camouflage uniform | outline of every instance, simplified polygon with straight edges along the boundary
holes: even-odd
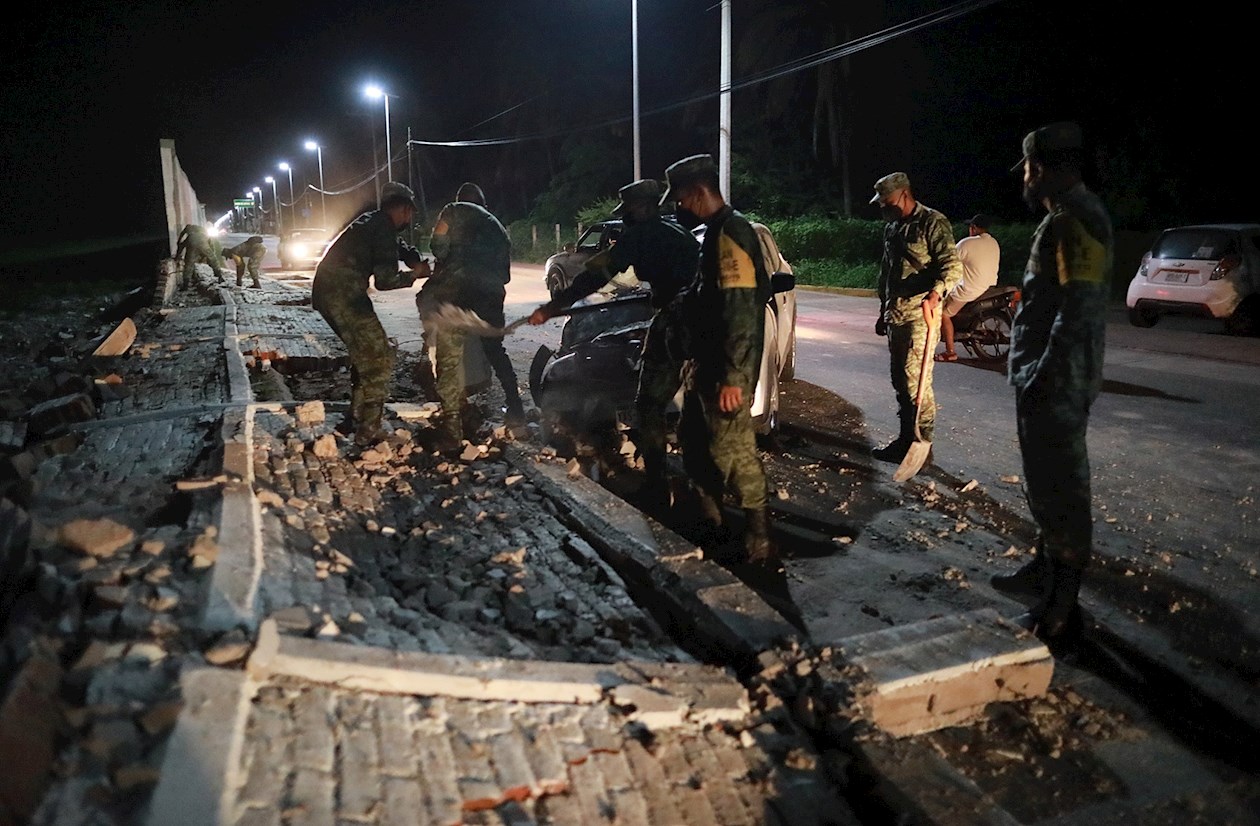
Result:
[[[446,204],[439,214],[432,236],[431,249],[437,261],[435,272],[417,295],[416,301],[422,320],[438,305],[447,303],[471,310],[492,326],[501,327],[505,324],[504,312],[505,286],[510,278],[510,241],[505,229],[494,215],[477,203],[459,200]],[[447,436],[456,440],[464,438],[461,413],[466,394],[463,379],[464,333],[441,331],[434,335],[437,391],[443,408],[442,426]],[[514,369],[500,337],[479,337],[482,348],[505,393],[509,416],[523,418],[524,413]]]
[[[1079,183],[1059,196],[1034,234],[1018,312],[1013,323],[1008,366],[1010,383],[1015,387],[1018,433],[1025,474],[1027,502],[1040,531],[1040,548],[1052,562],[1078,569],[1086,567],[1092,552],[1090,474],[1086,446],[1086,432],[1090,407],[1101,391],[1108,276],[1114,259],[1111,221],[1100,199]]]
[[[940,330],[939,312],[930,324],[924,317],[921,305],[930,290],[942,296],[962,279],[962,269],[948,219],[941,213],[918,202],[907,217],[886,223],[883,236],[883,250],[878,279],[880,314],[887,328],[891,380],[896,396],[900,425],[899,442],[908,444],[915,439],[915,399],[925,350],[930,353],[935,349]],[[926,365],[925,385],[918,415],[919,431],[925,440],[932,441],[936,413],[932,377],[933,360],[929,358]]]
[[[237,275],[237,286],[243,286],[244,275],[247,268],[252,279],[254,288],[261,288],[259,268],[266,251],[262,236],[252,236],[245,241],[225,251],[225,256],[230,257],[235,263]]]
[[[694,370],[688,381],[679,433],[688,474],[702,492],[720,503],[728,482],[736,489],[742,509],[764,511],[767,500],[767,483],[755,439],[755,431],[748,404],[729,414],[719,410],[718,393],[720,386],[739,386],[747,400],[752,400],[762,356],[766,303],[771,293],[759,239],[749,220],[728,205],[708,218],[698,277],[681,299],[690,333]]]
[[[187,285],[192,283],[195,273],[195,263],[206,263],[212,268],[215,278],[220,282],[224,280],[220,264],[221,258],[217,254],[205,228],[199,225],[189,224],[182,229],[177,243],[176,260],[183,259],[183,283]]]
[[[616,244],[587,261],[584,270],[544,308],[550,316],[600,289],[614,277],[632,267],[637,278],[651,285],[651,302],[654,313],[642,350],[635,406],[638,422],[640,447],[649,484],[663,489],[665,481],[665,453],[667,433],[665,410],[680,388],[682,360],[667,346],[667,328],[684,322],[676,314],[666,309],[682,289],[692,283],[696,276],[699,246],[694,236],[671,219],[656,216],[646,220],[628,222]],[[659,182],[649,180],[636,182],[622,188],[623,206],[640,195],[630,190],[636,186],[650,197],[653,208],[660,193]]]
[[[422,258],[416,249],[402,241],[385,210],[373,210],[360,215],[336,237],[317,266],[312,289],[312,304],[347,347],[351,363],[351,401],[350,422],[359,432],[370,433],[379,428],[393,367],[394,354],[367,292],[370,278],[374,276],[376,289],[385,290],[407,287],[413,283],[413,275],[399,272],[399,259],[414,267]]]

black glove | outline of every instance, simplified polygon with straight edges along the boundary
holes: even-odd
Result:
[[[875,327],[875,332],[877,336],[887,336],[887,325],[885,320],[882,315],[876,320]]]

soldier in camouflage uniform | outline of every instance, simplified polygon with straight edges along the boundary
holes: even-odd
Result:
[[[896,395],[901,432],[894,441],[873,451],[875,458],[899,464],[915,439],[916,396],[921,370],[926,370],[922,399],[917,411],[920,435],[929,442],[933,438],[936,408],[932,386],[932,359],[924,365],[924,353],[934,351],[940,332],[940,315],[937,309],[944,294],[961,280],[963,272],[948,218],[914,199],[906,174],[897,171],[878,180],[870,204],[879,204],[881,214],[886,220],[878,281],[880,312],[875,329],[877,334],[888,338],[891,379]]]
[[[244,275],[247,269],[251,275],[253,288],[261,288],[260,275],[259,270],[266,251],[262,236],[255,235],[250,237],[245,241],[225,251],[224,255],[234,261],[237,275],[237,287],[243,286]]]
[[[530,317],[530,324],[539,325],[580,299],[594,293],[617,275],[633,267],[637,279],[649,283],[654,314],[643,345],[636,398],[640,451],[644,462],[646,502],[658,508],[668,505],[669,497],[665,463],[667,429],[665,409],[681,387],[681,361],[667,347],[667,326],[680,323],[675,313],[665,311],[679,291],[691,284],[697,272],[699,245],[694,236],[673,220],[660,215],[661,186],[657,180],[646,179],[633,182],[618,190],[621,200],[613,214],[622,218],[625,228],[617,243],[588,260],[583,271],[551,301],[539,307]]]
[[[347,435],[353,433],[355,442],[362,447],[384,439],[381,422],[395,355],[368,295],[369,278],[374,277],[377,290],[411,287],[416,277],[427,277],[429,267],[415,248],[403,242],[397,234],[412,222],[416,207],[411,190],[401,183],[391,182],[382,187],[380,208],[362,213],[335,238],[317,267],[312,289],[312,304],[347,347],[351,363],[351,410],[338,429]],[[399,273],[399,259],[412,268],[410,273]]]
[[[196,263],[206,263],[211,267],[217,281],[222,282],[224,279],[221,267],[221,260],[205,228],[195,224],[187,224],[178,237],[175,259],[183,261],[183,283],[187,285],[192,283]]]
[[[433,231],[430,247],[437,261],[434,274],[417,296],[417,306],[422,320],[441,304],[451,304],[472,311],[492,326],[504,327],[505,286],[510,279],[511,246],[506,230],[496,217],[486,209],[484,193],[476,184],[466,183],[459,188],[455,200],[442,208]],[[455,448],[464,437],[462,413],[466,392],[463,380],[464,333],[445,330],[433,331],[436,354],[436,384],[443,410],[442,429],[448,448]],[[511,426],[524,425],[525,413],[515,373],[501,337],[479,337],[480,344],[505,393],[506,402],[505,423]]]
[[[720,504],[728,484],[735,488],[746,518],[744,544],[748,562],[777,564],[777,555],[769,536],[767,512],[767,482],[757,448],[750,410],[762,356],[765,306],[772,291],[759,238],[750,222],[724,201],[719,186],[716,164],[710,155],[697,155],[680,160],[666,170],[668,189],[661,201],[673,198],[679,223],[688,228],[706,224],[697,278],[678,298],[689,334],[691,360],[679,433],[687,472],[699,493],[705,518],[717,527],[723,523]]]
[[[1026,500],[1039,529],[1035,558],[1013,575],[993,577],[994,587],[1039,598],[1033,608],[1016,620],[1048,643],[1069,641],[1081,628],[1078,596],[1083,573],[1092,555],[1091,492],[1086,436],[1090,408],[1101,390],[1108,281],[1113,261],[1113,228],[1103,203],[1082,183],[1083,139],[1077,124],[1062,122],[1039,128],[1023,138],[1023,158],[1014,170],[1023,170],[1023,194],[1030,207],[1049,210],[1035,232],[1023,284],[1021,304],[1013,323],[1007,375],[1016,392],[1017,425],[1026,482]]]

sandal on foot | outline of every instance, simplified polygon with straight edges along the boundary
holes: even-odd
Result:
[[[940,353],[934,355],[934,361],[941,362],[956,362],[958,359],[956,352],[951,352],[948,351]]]

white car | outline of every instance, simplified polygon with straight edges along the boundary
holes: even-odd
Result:
[[[1130,323],[1140,327],[1152,327],[1162,315],[1190,315],[1223,320],[1228,332],[1247,333],[1260,319],[1260,224],[1239,224],[1185,225],[1164,230],[1146,254],[1129,286],[1126,300]]]

